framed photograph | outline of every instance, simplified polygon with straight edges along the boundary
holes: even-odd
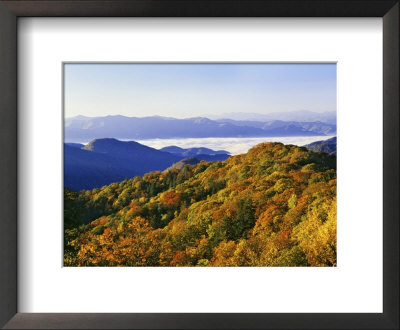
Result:
[[[251,267],[336,267],[336,63],[298,64],[256,63],[64,63],[64,267],[100,266]],[[311,110],[287,111],[299,107]],[[289,94],[292,100],[282,101]]]
[[[0,1],[1,141],[4,159],[1,163],[1,191],[3,218],[1,222],[1,325],[8,328],[321,328],[398,329],[399,161],[399,1],[296,1],[162,1],[156,2],[126,1]]]

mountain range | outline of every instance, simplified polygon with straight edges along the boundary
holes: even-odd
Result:
[[[277,112],[265,114],[246,112],[242,112],[226,113],[219,115],[214,115],[212,114],[205,116],[211,119],[218,120],[223,120],[229,118],[233,120],[242,121],[258,121],[263,122],[275,120],[288,121],[313,122],[317,121],[330,124],[336,125],[336,111],[321,112],[316,112],[305,110],[299,110],[297,111],[281,112]]]
[[[240,121],[229,119],[220,119],[219,122],[228,122],[234,125],[239,126],[247,126],[251,127],[260,128],[269,133],[279,136],[285,136],[289,133],[291,134],[289,135],[298,134],[301,136],[305,135],[304,132],[310,133],[311,132],[315,133],[315,135],[330,135],[335,134],[336,130],[336,125],[324,123],[320,121],[310,122],[284,121],[280,120],[274,120],[265,122],[257,121]],[[284,134],[286,135],[278,135],[280,134]]]
[[[173,138],[242,137],[265,137],[288,136],[306,136],[333,135],[336,131],[336,122],[332,123],[320,121],[287,121],[276,119],[267,121],[263,120],[248,120],[220,119],[214,120],[203,117],[199,117],[180,119],[169,117],[154,116],[148,117],[129,117],[117,115],[116,116],[94,117],[77,116],[65,119],[65,141],[70,142],[76,142],[89,141],[94,139],[111,137],[119,139],[125,139],[136,140],[160,138],[161,139]],[[303,118],[299,114],[298,118]]]
[[[134,141],[123,142],[113,138],[105,138],[103,139],[96,139],[85,145],[74,143],[66,143],[64,147],[64,186],[73,190],[89,189],[98,188],[110,183],[115,182],[154,171],[162,171],[179,162],[194,155],[196,156],[196,162],[203,160],[210,161],[225,160],[230,156],[228,152],[224,151],[216,151],[206,148],[196,148],[184,149],[174,146],[167,147],[159,150],[143,145]],[[174,152],[168,152],[162,149],[170,150]]]

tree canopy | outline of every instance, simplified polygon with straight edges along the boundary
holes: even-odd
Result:
[[[65,190],[64,205],[65,241],[64,266],[336,266],[336,156],[309,151],[305,148],[277,143],[262,143],[252,148],[245,154],[233,156],[224,161],[214,162],[203,162],[161,172],[153,172],[96,189],[77,192]]]

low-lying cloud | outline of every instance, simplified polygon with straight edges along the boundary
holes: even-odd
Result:
[[[158,149],[168,146],[177,146],[183,148],[204,147],[216,150],[225,150],[229,152],[233,155],[245,153],[252,147],[263,142],[281,142],[285,144],[291,144],[301,146],[317,141],[326,140],[333,136],[301,136],[299,137],[268,137],[246,138],[190,138],[184,139],[180,138],[174,139],[159,139],[137,140],[139,143]]]

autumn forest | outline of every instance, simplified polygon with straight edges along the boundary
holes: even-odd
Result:
[[[65,188],[64,193],[64,266],[261,266],[265,267],[322,266],[336,266],[336,154],[310,151],[306,148],[278,143],[262,143],[253,147],[246,153],[235,155],[221,161],[203,161],[161,171],[153,171],[98,188],[75,191]]]

